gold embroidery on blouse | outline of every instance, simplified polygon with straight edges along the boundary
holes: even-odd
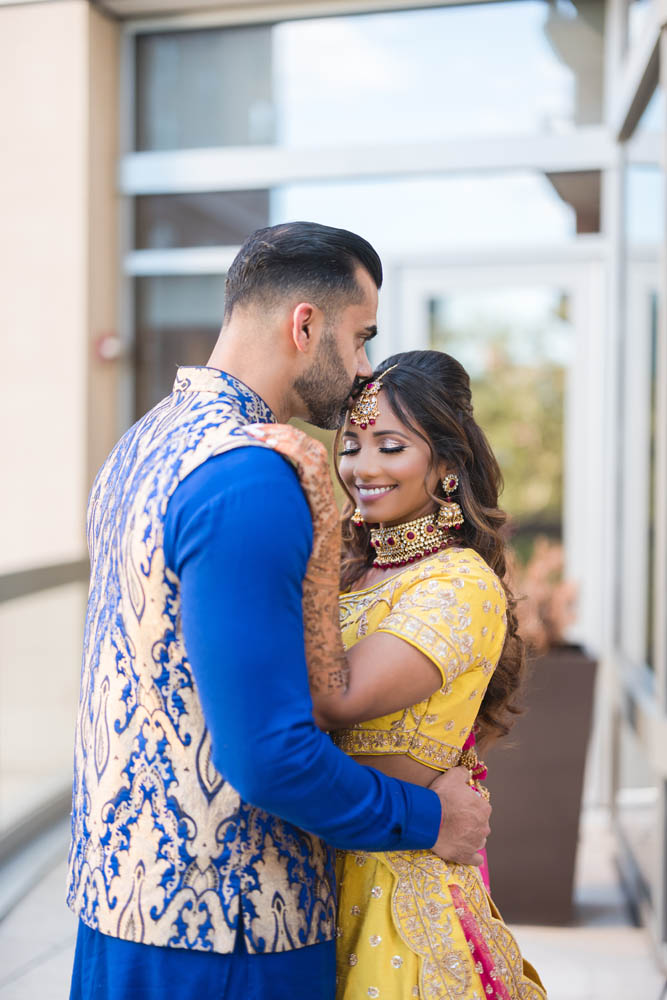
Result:
[[[427,699],[403,710],[341,730],[333,734],[334,742],[349,755],[406,754],[438,771],[457,765],[461,746],[471,727],[502,648],[503,632],[495,642],[493,635],[481,634],[484,620],[491,621],[481,610],[484,601],[492,612],[494,600],[504,600],[504,595],[493,572],[478,554],[466,548],[444,551],[379,583],[362,590],[340,595],[340,619],[345,648],[349,649],[366,636],[383,631],[406,641],[430,658],[442,675],[442,688]],[[493,601],[487,601],[492,590],[496,591]]]
[[[457,765],[462,751],[458,748],[439,742],[433,738],[414,731],[353,729],[336,731],[332,735],[334,741],[339,748],[349,755],[396,753],[407,753],[425,763],[446,769]]]

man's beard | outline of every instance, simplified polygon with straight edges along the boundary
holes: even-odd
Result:
[[[296,379],[293,386],[307,408],[309,422],[322,429],[338,429],[344,422],[350,395],[357,380],[350,381],[339,352],[332,328],[325,328],[312,364],[308,371]]]

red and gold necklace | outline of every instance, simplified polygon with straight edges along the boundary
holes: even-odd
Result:
[[[437,511],[411,521],[389,527],[374,527],[370,529],[370,543],[375,552],[374,566],[382,568],[401,567],[446,548],[451,539],[447,527],[441,527],[437,522]]]

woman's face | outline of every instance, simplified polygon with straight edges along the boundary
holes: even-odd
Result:
[[[385,394],[381,391],[378,396],[379,415],[375,424],[364,429],[350,423],[348,414],[342,436],[342,445],[339,455],[339,469],[341,477],[358,507],[365,521],[373,524],[390,525],[415,519],[434,510],[436,505],[427,492],[435,493],[439,482],[447,470],[443,462],[436,468],[431,468],[431,453],[428,444],[398,420]]]

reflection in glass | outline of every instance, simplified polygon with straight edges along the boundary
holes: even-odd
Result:
[[[659,869],[661,847],[660,842],[659,801],[657,779],[647,761],[646,753],[632,727],[624,720],[620,727],[619,756],[619,781],[616,796],[616,814],[623,838],[632,855],[633,865],[630,876],[635,883],[632,895],[651,899],[656,873]]]
[[[573,208],[575,212],[577,234],[591,234],[600,232],[601,171],[590,171],[548,173],[546,176],[562,200]]]
[[[552,132],[602,121],[603,47],[604,4],[599,0],[555,3],[530,1],[479,4],[283,23],[275,28],[274,52],[278,142],[298,146],[322,144],[425,141],[467,136]]]
[[[213,193],[141,196],[135,199],[135,238],[137,248],[159,249],[177,247],[232,246],[239,245],[254,231],[269,224],[269,190],[252,191],[220,192]]]
[[[373,178],[367,180],[285,185],[271,194],[271,223],[298,218],[313,218],[323,223],[347,228],[362,234],[373,243],[381,254],[401,255],[435,251],[445,248],[464,249],[553,244],[566,241],[576,233],[576,211],[559,196],[553,184],[543,175],[528,171],[511,173],[460,175],[395,179]]]
[[[658,331],[658,297],[655,291],[651,296],[651,305],[649,313],[651,326],[649,356],[649,392],[647,402],[649,409],[649,479],[648,501],[646,590],[647,598],[646,631],[646,663],[651,669],[655,669],[654,614],[656,562],[655,555],[656,521],[656,469],[657,455],[656,451],[657,435],[657,359]]]
[[[430,304],[430,343],[433,348],[451,353],[470,373],[476,418],[487,434],[502,469],[505,482],[502,504],[515,523],[518,547],[524,550],[537,532],[560,538],[563,500],[563,428],[566,374],[571,354],[572,328],[567,294],[557,288],[540,287],[480,288],[433,299]]]
[[[544,1],[504,2],[289,21],[275,25],[155,33],[138,36],[136,52],[137,103],[136,150],[159,150],[276,143],[297,147],[439,141],[459,137],[561,132],[602,120],[603,51],[603,0]]]
[[[626,143],[633,159],[625,165],[624,270],[628,303],[621,347],[622,397],[619,417],[620,439],[623,443],[622,469],[637,468],[638,457],[645,482],[645,501],[637,511],[633,488],[621,478],[618,489],[622,536],[616,622],[617,641],[631,661],[655,669],[655,630],[654,609],[656,564],[655,560],[656,440],[658,309],[660,278],[658,251],[664,240],[665,185],[664,172],[659,162],[659,146],[646,141],[664,130],[665,105],[663,88],[657,86],[646,106],[634,132]],[[634,572],[641,574],[638,579],[628,577],[628,567],[634,564],[632,533],[640,531],[642,563]],[[627,431],[628,423],[639,411],[641,435]],[[643,604],[634,604],[638,594],[642,596]]]
[[[160,150],[265,144],[273,142],[274,130],[271,88],[271,28],[266,26],[174,32],[139,35],[136,42],[136,78],[137,84],[135,149],[140,150]]]
[[[657,86],[646,106],[632,136],[627,141],[628,152],[632,154],[625,171],[625,226],[627,243],[631,246],[662,243],[664,239],[665,188],[664,171],[660,162],[660,145],[655,139],[647,143],[652,136],[658,137],[665,130],[665,99],[663,87]]]
[[[626,168],[626,237],[629,245],[658,244],[663,240],[664,224],[663,218],[665,199],[665,179],[663,170],[658,165],[630,163]]]
[[[196,275],[192,276],[171,276],[143,277],[136,280],[136,328],[135,359],[136,387],[136,416],[140,416],[171,391],[178,365],[205,365],[216,341],[222,322],[224,307],[224,275]]]
[[[636,127],[632,137],[629,141],[630,145],[635,137],[646,133],[658,133],[663,131],[665,126],[665,108],[664,91],[661,85],[656,87],[644,110]]]
[[[641,37],[648,22],[651,8],[655,0],[627,0],[627,47],[630,49],[636,44]]]

